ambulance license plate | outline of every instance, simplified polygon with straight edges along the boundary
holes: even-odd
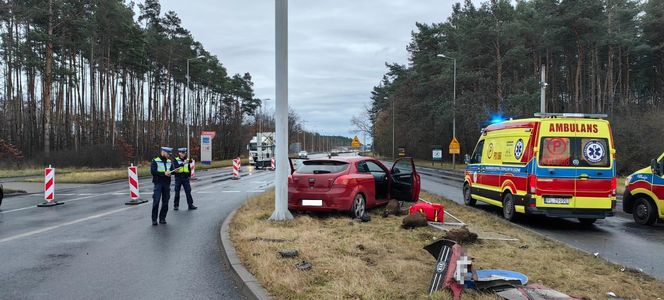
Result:
[[[570,202],[570,198],[560,197],[545,197],[544,199],[544,203],[547,204],[551,204],[568,205]]]
[[[315,206],[320,207],[323,205],[322,200],[311,200],[303,199],[302,202],[302,206]]]

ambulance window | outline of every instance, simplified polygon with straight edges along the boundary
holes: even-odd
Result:
[[[482,154],[483,150],[484,140],[481,140],[477,145],[474,152],[470,163],[472,164],[476,164],[481,163],[482,159]]]
[[[589,138],[580,138],[580,143],[578,148],[580,155],[578,155],[579,159],[579,166],[584,167],[606,167],[610,166],[609,157],[609,152],[608,143],[607,139]]]
[[[545,166],[571,166],[571,138],[561,137],[550,137],[546,138],[543,138],[541,145],[540,165]]]

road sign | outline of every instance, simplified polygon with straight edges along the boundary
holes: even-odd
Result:
[[[405,157],[406,155],[406,149],[403,147],[399,147],[398,149],[398,153],[399,157]]]
[[[449,154],[460,154],[460,144],[456,138],[455,136],[450,143],[449,146]]]
[[[202,131],[201,134],[201,136],[208,136],[212,138],[214,138],[216,136],[216,132],[214,131]]]
[[[443,149],[441,148],[434,148],[432,151],[432,160],[435,161],[442,161],[443,151]]]
[[[203,164],[210,165],[212,160],[212,141],[213,137],[211,136],[205,135],[201,135],[201,141],[200,145],[201,155],[201,163]]]
[[[351,146],[351,147],[355,148],[359,148],[361,145],[360,141],[359,140],[358,136],[355,136],[353,139]]]

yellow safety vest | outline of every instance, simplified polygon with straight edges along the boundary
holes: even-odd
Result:
[[[171,169],[171,160],[169,159],[164,163],[162,163],[162,161],[160,157],[156,157],[154,160],[157,164],[157,171],[161,173],[165,173],[166,171]]]
[[[178,157],[176,157],[176,160],[178,163],[182,168],[176,173],[188,173],[190,172],[189,168],[189,164],[183,164],[183,160],[182,160]]]

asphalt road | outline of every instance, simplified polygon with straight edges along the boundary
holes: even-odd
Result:
[[[615,217],[599,220],[592,227],[583,227],[574,219],[559,219],[536,216],[526,216],[517,221],[518,224],[551,238],[590,253],[599,253],[599,256],[617,264],[640,270],[659,279],[664,281],[664,226],[641,226],[633,222],[631,216],[623,213],[618,213]],[[434,176],[422,174],[422,189],[428,192],[442,196],[459,203],[463,203],[463,198],[461,184],[438,178]],[[500,208],[491,206],[478,202],[477,208],[500,214]]]
[[[227,169],[197,173],[200,180],[192,182],[194,200],[199,209],[194,211],[186,211],[186,204],[180,203],[185,210],[169,211],[166,225],[152,226],[150,217],[152,190],[150,179],[140,180],[142,198],[149,199],[148,203],[137,206],[125,206],[124,202],[128,200],[128,187],[126,182],[109,183],[56,191],[56,199],[66,204],[48,208],[38,208],[34,205],[41,202],[43,195],[30,195],[5,198],[0,216],[0,299],[243,299],[235,283],[227,274],[220,261],[219,231],[222,220],[251,195],[260,192],[273,184],[273,172],[260,171],[239,180],[223,180],[231,171]],[[173,194],[169,204],[172,209]],[[181,201],[185,201],[183,191]]]

